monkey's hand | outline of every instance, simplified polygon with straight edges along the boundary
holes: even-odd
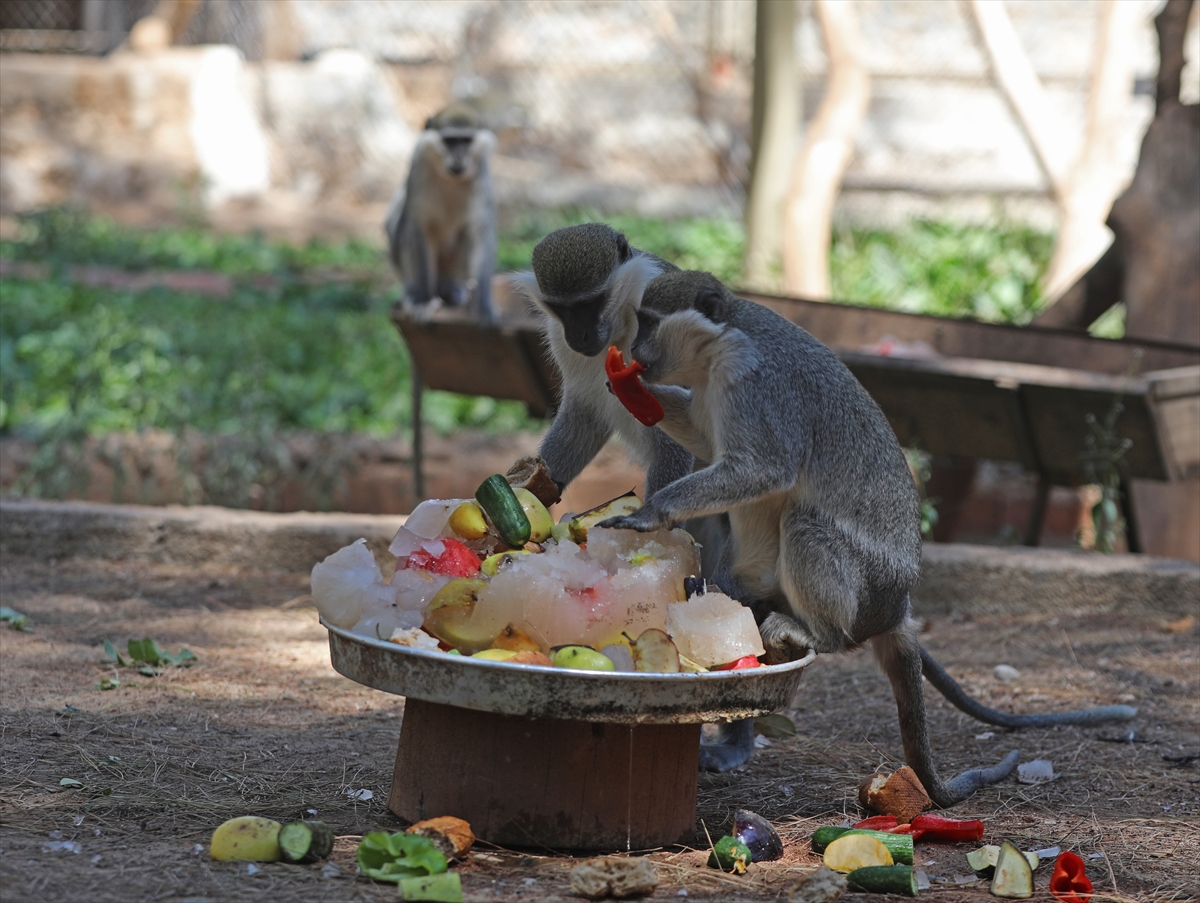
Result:
[[[766,652],[765,657],[767,664],[775,665],[797,660],[808,654],[814,643],[804,626],[791,617],[777,612],[773,612],[765,618],[760,626],[760,632]]]
[[[626,529],[632,529],[641,532],[650,532],[662,529],[670,529],[675,526],[676,520],[671,518],[652,504],[647,504],[631,514],[614,517],[601,522],[597,526],[605,528]]]

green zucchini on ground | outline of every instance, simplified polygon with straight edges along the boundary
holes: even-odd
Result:
[[[882,841],[888,849],[896,863],[913,865],[913,838],[909,835],[897,834],[868,830],[837,827],[823,827],[816,830],[812,837],[812,851],[818,853],[823,853],[827,846],[841,836],[852,833],[869,835]]]
[[[1033,871],[1024,855],[1012,843],[1004,842],[1000,848],[989,892],[996,896],[1023,899],[1033,895]]]
[[[303,820],[285,824],[279,833],[279,844],[284,861],[301,864],[315,862],[328,856],[332,852],[334,837],[332,829],[324,822],[312,820]]]
[[[890,866],[871,866],[855,869],[847,874],[846,879],[850,886],[872,893],[893,894],[917,897],[918,891],[914,868],[909,865],[892,865]]]
[[[400,899],[407,901],[427,901],[427,903],[463,903],[464,899],[459,875],[451,871],[434,875],[404,878],[398,882]]]
[[[532,528],[528,517],[507,480],[499,474],[494,474],[486,479],[476,490],[475,497],[496,528],[498,534],[503,541],[514,548],[519,548],[529,541]]]

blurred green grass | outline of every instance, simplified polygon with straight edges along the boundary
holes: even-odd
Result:
[[[0,260],[38,263],[50,271],[47,279],[11,274],[0,281],[0,435],[20,435],[44,444],[154,428],[180,434],[187,429],[213,435],[305,431],[390,436],[411,430],[409,357],[387,313],[399,290],[382,250],[360,240],[287,244],[257,234],[229,236],[195,226],[136,229],[74,210],[54,208],[21,218],[16,237],[0,241]],[[849,303],[1010,323],[1026,323],[1042,302],[1037,285],[1052,250],[1052,236],[1018,225],[990,228],[915,221],[898,230],[837,229],[831,257],[834,297]],[[736,287],[744,250],[744,229],[737,221],[698,218],[667,220],[574,210],[525,216],[501,232],[497,270],[527,269],[533,247],[549,230],[601,218],[626,233],[632,243],[687,268],[707,270]],[[128,270],[210,270],[231,278],[235,290],[225,299],[156,287],[138,291],[73,282],[68,267],[94,264]],[[443,433],[469,427],[498,432],[540,428],[519,403],[430,392],[424,406],[429,427]]]

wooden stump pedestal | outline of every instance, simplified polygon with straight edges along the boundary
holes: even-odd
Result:
[[[694,838],[700,724],[659,724],[631,725],[495,714],[409,698],[406,704],[388,804],[391,811],[410,822],[446,814],[466,818],[479,838],[501,846],[579,850],[625,850],[691,842]]]

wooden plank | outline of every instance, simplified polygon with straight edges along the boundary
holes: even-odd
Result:
[[[933,352],[949,357],[970,358],[1045,365],[1117,375],[1200,364],[1200,348],[1164,342],[1103,339],[1068,330],[986,323],[972,320],[948,318],[739,291],[739,296],[767,306],[804,328],[830,347],[860,352],[889,336],[904,342],[925,342]]]
[[[550,849],[604,850],[639,849],[693,841],[700,725],[626,725],[506,716],[407,699],[388,804],[393,813],[411,821],[440,814],[453,814],[468,820],[479,838],[498,845]]]
[[[1152,405],[1160,442],[1172,480],[1183,480],[1200,477],[1200,367],[1192,367],[1147,374]]]

